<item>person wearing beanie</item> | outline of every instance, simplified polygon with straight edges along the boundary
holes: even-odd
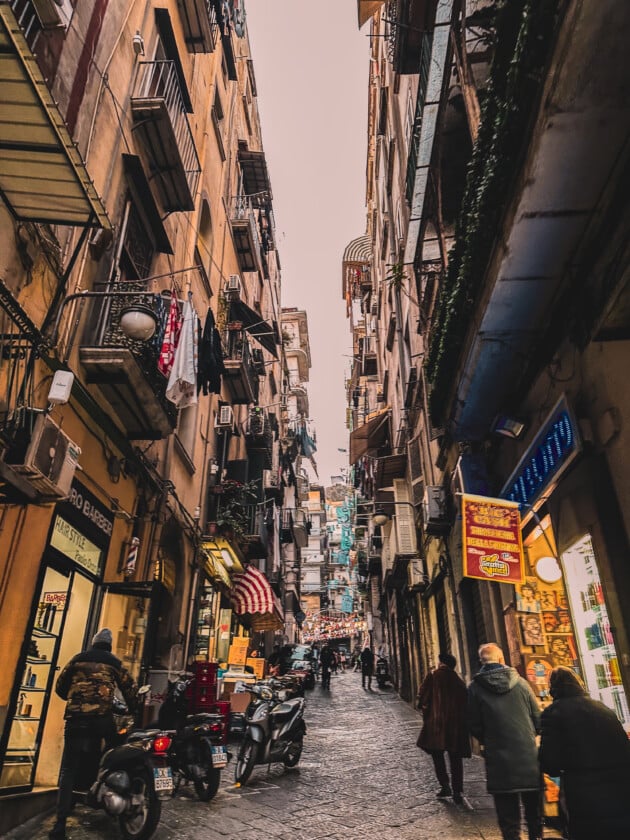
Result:
[[[445,652],[439,654],[439,665],[434,671],[429,673],[420,687],[417,704],[423,714],[423,726],[416,745],[432,756],[436,776],[441,787],[437,794],[438,799],[453,796],[453,801],[458,804],[463,803],[463,759],[471,756],[470,740],[467,725],[467,690],[464,682],[455,671],[457,662],[454,656]],[[445,752],[449,752],[450,780],[446,767]]]
[[[133,709],[136,705],[137,689],[134,681],[119,659],[112,654],[112,631],[107,628],[103,628],[93,636],[90,648],[74,656],[63,669],[56,682],[55,690],[59,697],[66,701],[64,750],[61,763],[55,825],[48,835],[51,840],[63,840],[66,836],[66,822],[72,806],[73,791],[80,775],[84,781],[82,787],[89,787],[96,778],[99,760],[104,748],[110,745],[116,733],[113,715],[113,702],[117,688],[121,692],[129,708]]]

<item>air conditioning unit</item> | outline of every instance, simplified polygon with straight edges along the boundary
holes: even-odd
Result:
[[[220,406],[215,417],[214,428],[221,430],[231,430],[234,425],[234,416],[232,406],[228,404],[225,404]]]
[[[44,496],[65,497],[69,494],[81,451],[80,447],[69,438],[52,419],[49,415],[42,413],[37,417],[33,429],[33,433],[22,464],[15,464],[11,467],[16,473],[23,475],[36,490]]]
[[[264,411],[261,407],[250,409],[248,420],[248,434],[251,436],[259,436],[263,435],[265,431],[266,419]]]
[[[446,494],[444,488],[440,486],[427,486],[425,489],[422,508],[425,532],[430,535],[443,535],[448,529],[448,520],[447,513]]]
[[[230,275],[227,282],[226,287],[226,291],[229,297],[234,298],[239,298],[241,291],[241,279],[239,275]]]

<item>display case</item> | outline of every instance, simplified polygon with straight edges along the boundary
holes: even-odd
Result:
[[[55,675],[53,667],[67,599],[67,579],[49,570],[42,592],[35,618],[35,623],[28,643],[24,669],[19,685],[16,706],[10,729],[0,783],[0,787],[18,787],[30,785],[37,757],[45,708],[52,686],[52,681]]]
[[[591,538],[588,533],[561,555],[565,575],[578,648],[583,667],[583,672],[589,693],[593,698],[598,699],[615,712],[626,730],[630,735],[630,711],[622,681],[617,654]]]

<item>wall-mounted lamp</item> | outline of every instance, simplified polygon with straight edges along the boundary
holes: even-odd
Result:
[[[550,584],[557,582],[562,576],[562,570],[556,558],[551,556],[545,556],[537,559],[535,566],[535,574],[544,582]]]
[[[127,337],[134,340],[147,341],[151,339],[155,334],[158,324],[158,317],[151,307],[145,303],[138,302],[124,308],[121,312],[119,322],[120,329],[124,332]]]
[[[391,517],[386,511],[384,507],[376,507],[372,516],[372,520],[375,525],[382,526],[386,524],[391,518]],[[390,501],[382,503],[388,507],[393,506],[404,505],[412,508],[415,516],[416,512],[416,508],[411,502],[403,501]]]
[[[492,432],[512,439],[518,439],[522,434],[525,428],[525,423],[515,418],[504,415],[498,415],[495,419],[492,428]]]

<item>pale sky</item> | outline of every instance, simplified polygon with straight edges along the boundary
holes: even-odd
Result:
[[[351,340],[341,288],[341,257],[349,241],[365,233],[365,183],[369,54],[368,26],[358,32],[356,0],[246,0],[247,21],[257,86],[264,147],[271,180],[278,249],[282,268],[282,304],[307,311],[312,362],[308,387],[310,412],[317,434],[317,462],[320,481],[325,485],[347,465],[348,455],[337,449],[348,449],[348,434],[345,424],[344,374],[349,371]]]

